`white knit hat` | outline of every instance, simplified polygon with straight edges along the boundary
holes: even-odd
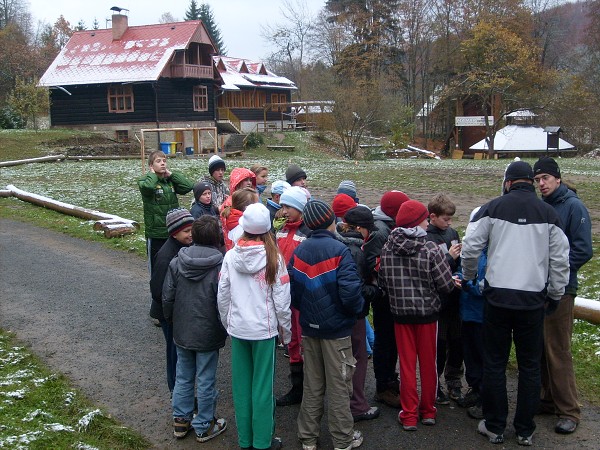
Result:
[[[307,197],[305,191],[301,188],[297,186],[293,186],[288,189],[284,191],[280,198],[279,204],[282,205],[290,206],[302,212],[307,202]]]
[[[277,194],[281,195],[286,190],[290,188],[292,186],[286,181],[281,180],[277,180],[272,183],[271,188],[271,194]]]
[[[239,220],[239,224],[246,233],[257,235],[265,234],[271,230],[271,222],[269,210],[261,203],[255,203],[246,207],[241,218]]]
[[[227,168],[223,159],[217,155],[214,155],[210,157],[208,167],[209,174],[212,174],[216,170],[221,167],[225,170]]]

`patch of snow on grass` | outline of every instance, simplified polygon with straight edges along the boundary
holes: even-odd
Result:
[[[70,391],[66,393],[65,400],[65,405],[70,405],[73,401],[75,397],[75,393],[71,391]]]
[[[50,424],[45,424],[44,427],[45,430],[55,432],[64,431],[69,432],[73,432],[75,431],[73,427],[72,427],[57,423],[54,423]]]
[[[96,409],[84,415],[78,422],[78,428],[79,432],[87,430],[93,419],[97,416],[102,415],[101,411],[98,409]]]
[[[35,431],[26,433],[16,436],[9,436],[4,439],[0,439],[0,448],[9,448],[17,450],[22,450],[30,448],[30,444],[36,440],[44,434],[40,431]]]
[[[78,443],[74,445],[74,448],[78,450],[98,450],[97,448],[84,443],[78,442]]]
[[[39,409],[30,412],[21,420],[24,422],[29,422],[33,420],[35,418],[39,417],[52,418],[51,414],[50,414]]]
[[[27,392],[27,389],[17,389],[17,390],[10,392],[4,392],[3,395],[17,399],[23,399],[25,396]]]

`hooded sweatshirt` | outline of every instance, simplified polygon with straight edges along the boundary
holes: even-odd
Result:
[[[194,245],[181,249],[176,257],[170,263],[163,287],[163,310],[166,321],[173,321],[173,338],[176,345],[186,349],[201,352],[216,351],[225,345],[226,334],[219,317],[217,306],[217,298],[218,276],[223,258],[222,253],[213,247]]]
[[[382,251],[379,278],[379,286],[388,292],[391,311],[397,323],[410,324],[423,324],[437,321],[441,305],[439,293],[449,293],[453,288],[452,272],[443,252],[434,242],[427,241],[426,232],[421,227],[407,228],[398,227],[392,231]]]
[[[230,336],[246,340],[261,340],[273,338],[278,335],[278,325],[282,328],[283,342],[288,343],[291,337],[290,283],[288,273],[283,258],[280,258],[276,280],[272,286],[268,286],[265,280],[266,258],[266,251],[263,242],[241,240],[234,248],[226,253],[221,270],[218,288],[218,305],[222,322]]]

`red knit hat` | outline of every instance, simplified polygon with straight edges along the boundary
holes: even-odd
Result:
[[[395,218],[401,205],[405,202],[409,200],[409,197],[401,191],[393,190],[385,193],[382,197],[380,203],[380,207],[384,214],[391,218]]]
[[[353,208],[357,206],[356,202],[353,198],[346,194],[337,194],[334,198],[332,204],[332,208],[335,215],[339,218],[344,218],[346,212]]]
[[[412,228],[422,223],[429,215],[427,207],[419,201],[413,200],[409,200],[401,204],[396,217],[396,226],[404,228]]]

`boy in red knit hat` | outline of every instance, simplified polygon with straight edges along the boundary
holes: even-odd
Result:
[[[436,409],[435,405],[437,385],[436,356],[437,321],[441,305],[440,293],[449,293],[453,288],[452,272],[443,252],[436,244],[427,240],[428,209],[421,203],[414,200],[408,200],[400,206],[396,219],[397,228],[393,230],[382,250],[379,277],[380,287],[388,292],[391,312],[394,322],[394,327],[400,365],[400,397],[401,409],[398,419],[405,431],[415,431],[420,416],[422,425],[435,425],[436,417]],[[420,374],[421,397],[419,402],[416,372],[417,360]]]

